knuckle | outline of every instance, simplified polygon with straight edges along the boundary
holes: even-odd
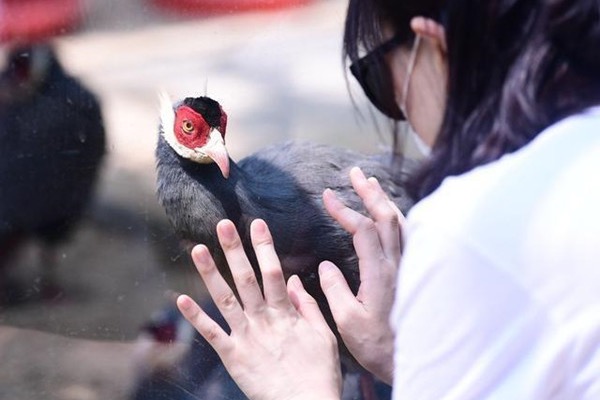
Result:
[[[311,296],[309,294],[305,299],[305,303],[306,305],[311,307],[312,308],[318,308],[319,306],[318,302]]]
[[[214,342],[219,336],[219,329],[214,325],[210,326],[204,330],[203,334],[205,338],[208,342]]]
[[[215,301],[219,304],[225,309],[231,309],[236,305],[237,301],[237,300],[233,292],[229,292],[227,293],[222,295]]]
[[[220,274],[215,264],[211,262],[212,263],[201,264],[196,266],[197,269],[203,279],[212,279],[216,276]]]
[[[229,241],[225,242],[222,243],[222,247],[227,250],[237,249],[237,248],[241,247],[241,242],[238,238],[234,238]]]
[[[248,287],[257,285],[257,281],[256,276],[252,270],[247,270],[237,276],[237,280],[239,285],[241,286]]]
[[[394,226],[399,224],[399,218],[397,213],[390,207],[384,207],[381,213],[381,217],[384,221],[388,221],[391,225],[395,225]]]
[[[196,267],[200,273],[201,273],[204,275],[214,272],[215,269],[213,265],[212,264],[207,262],[208,263],[196,263]]]
[[[329,341],[329,345],[332,351],[338,351],[338,341],[335,335],[332,331],[329,331],[328,336]]]
[[[333,272],[335,271],[327,271],[323,273],[322,273],[320,278],[321,282],[321,285],[324,292],[328,292],[335,288],[335,287],[339,285],[339,280],[338,282],[337,275]]]
[[[256,238],[254,239],[255,243],[255,246],[258,247],[263,247],[272,246],[273,244],[272,238],[269,236],[265,236],[263,237]]]
[[[271,280],[278,279],[283,276],[282,270],[273,266],[263,266],[265,267],[261,267],[261,272],[265,279]]]
[[[376,231],[376,226],[374,221],[369,218],[363,217],[358,223],[358,230],[361,231],[369,232]]]
[[[322,282],[322,286],[324,291],[327,292],[331,292],[335,290],[340,287],[339,283],[336,278],[336,277],[330,275],[330,276],[323,277]]]
[[[197,309],[194,309],[190,311],[189,310],[186,312],[185,317],[188,321],[194,325],[196,325],[199,323],[201,315],[200,314]]]
[[[377,266],[378,264],[381,268],[380,269],[380,275],[383,276],[387,276],[386,271],[386,269],[382,267],[390,264],[390,262],[386,257],[384,254],[379,254],[377,257]]]
[[[339,309],[334,316],[335,321],[340,330],[340,333],[345,330],[346,327],[350,327],[354,325],[355,319],[347,309],[343,308],[344,309]]]

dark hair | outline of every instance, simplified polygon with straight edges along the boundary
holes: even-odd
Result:
[[[394,0],[350,0],[344,44],[344,53],[350,60],[356,46],[370,46],[372,37],[363,37],[364,33],[381,26],[382,21],[389,22],[395,29],[407,29],[410,19],[417,15],[434,17],[443,15],[448,51],[448,93],[444,118],[439,134],[430,156],[408,180],[407,189],[415,200],[421,199],[437,188],[445,177],[463,173],[523,147],[545,128],[564,117],[581,111],[600,102],[600,0],[454,0],[450,1]],[[371,9],[370,14],[356,17],[363,9]]]
[[[419,15],[437,19],[445,1],[438,0],[387,1],[375,0],[349,0],[345,24],[343,47],[343,57],[354,63],[358,58],[361,50],[367,52],[373,49],[383,42],[383,25],[387,23],[402,40],[408,44],[414,38],[414,34],[410,28],[410,20],[414,17]]]

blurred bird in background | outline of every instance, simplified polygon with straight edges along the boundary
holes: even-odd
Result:
[[[27,294],[19,293],[7,279],[7,268],[20,246],[29,241],[38,241],[41,246],[41,292],[44,297],[55,297],[60,289],[52,276],[58,253],[57,246],[67,240],[82,217],[91,199],[105,150],[105,132],[99,102],[93,94],[63,69],[52,46],[44,42],[12,47],[9,51],[4,70],[0,74],[0,304],[21,301]]]
[[[229,158],[225,145],[227,116],[219,103],[208,97],[187,98],[174,104],[164,94],[161,99],[161,124],[156,154],[157,160],[157,195],[173,226],[183,240],[191,244],[202,243],[208,246],[223,276],[231,283],[232,279],[223,253],[218,243],[215,227],[221,219],[227,218],[235,223],[245,248],[256,271],[258,267],[249,236],[249,224],[256,218],[264,219],[271,230],[286,279],[293,274],[298,274],[307,290],[318,302],[333,331],[337,332],[318,278],[318,264],[326,259],[338,265],[355,294],[360,284],[358,262],[350,235],[329,216],[322,203],[322,193],[327,188],[333,189],[341,200],[351,208],[366,213],[361,200],[350,185],[349,172],[352,167],[359,166],[367,176],[374,176],[401,212],[407,212],[411,204],[402,186],[402,176],[398,174],[400,157],[391,153],[367,155],[345,149],[305,142],[288,142],[264,148],[236,163]],[[338,334],[338,341],[345,370],[350,374],[363,371],[349,353]],[[373,384],[368,391],[362,386],[360,392],[369,391],[359,399],[375,399]]]

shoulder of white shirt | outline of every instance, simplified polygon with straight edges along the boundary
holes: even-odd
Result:
[[[586,133],[600,136],[600,105],[586,109],[579,113],[566,117],[543,130],[535,139],[522,148],[512,153],[505,155],[498,160],[475,168],[463,174],[446,178],[439,187],[433,193],[416,204],[411,210],[408,215],[409,222],[419,220],[424,217],[430,220],[436,220],[446,225],[453,222],[460,224],[460,220],[452,220],[453,216],[460,219],[461,209],[466,211],[479,201],[480,196],[485,195],[487,187],[494,185],[495,178],[504,174],[506,168],[510,168],[512,163],[534,151],[539,147],[556,136],[562,135],[566,133],[571,134],[573,126],[581,126]]]

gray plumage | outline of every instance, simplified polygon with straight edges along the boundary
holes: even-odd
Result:
[[[232,220],[237,228],[255,271],[258,267],[252,247],[249,232],[250,223],[257,218],[265,219],[271,231],[286,279],[293,274],[298,274],[308,292],[315,297],[332,329],[337,332],[318,278],[318,264],[325,260],[333,261],[341,270],[355,294],[360,283],[358,264],[351,236],[326,212],[321,195],[326,188],[332,189],[347,206],[365,213],[362,202],[351,186],[349,172],[352,167],[359,166],[367,176],[375,176],[384,190],[404,213],[411,205],[403,189],[400,168],[402,162],[391,154],[366,155],[346,149],[313,143],[292,141],[266,147],[236,163],[230,160],[229,177],[224,179],[220,166],[214,163],[204,164],[194,162],[180,156],[170,145],[161,126],[156,153],[157,161],[157,195],[171,222],[183,240],[188,242],[205,244],[211,251],[219,269],[228,282],[232,282],[231,275],[216,235],[216,224],[224,218]],[[210,98],[188,98],[174,106],[196,108],[211,128],[219,127],[220,106]],[[342,355],[351,359],[341,340],[339,340]],[[169,107],[168,103],[162,117],[168,119]],[[211,113],[203,113],[207,107]],[[352,360],[349,365],[356,366]]]
[[[305,142],[288,142],[264,148],[237,163],[231,162],[231,173],[228,179],[223,178],[216,164],[197,164],[176,155],[161,135],[157,148],[158,196],[170,220],[183,239],[207,245],[215,257],[222,272],[227,270],[214,228],[221,219],[228,218],[234,222],[251,257],[251,261],[255,263],[250,244],[249,227],[252,219],[261,218],[270,226],[286,277],[297,272],[311,289],[315,284],[317,267],[322,260],[330,260],[340,267],[354,290],[359,287],[358,266],[351,238],[325,210],[322,199],[323,190],[331,187],[345,204],[354,209],[364,212],[364,206],[350,185],[349,170],[354,166],[360,166],[366,175],[376,177],[386,192],[402,211],[407,211],[410,204],[401,186],[399,173],[392,170],[395,164],[391,154],[365,155],[345,149]]]

